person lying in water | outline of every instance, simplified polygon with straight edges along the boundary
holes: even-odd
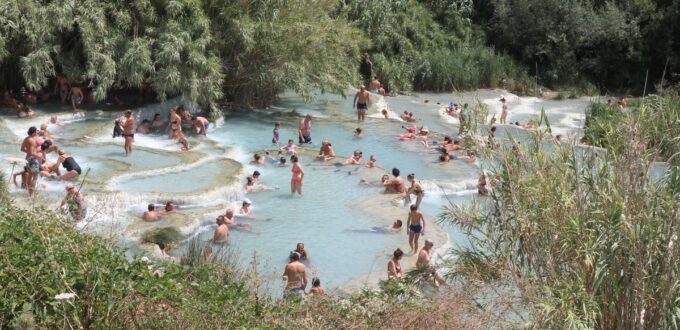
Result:
[[[245,187],[246,193],[251,193],[266,190],[273,190],[276,188],[267,186],[260,184],[256,184],[255,178],[251,176],[249,176],[248,178],[247,176],[247,181]]]
[[[386,234],[391,234],[398,233],[401,229],[403,225],[402,220],[397,219],[392,225],[383,227],[372,227],[369,229],[351,229],[346,231],[360,233]]]
[[[380,180],[375,182],[371,183],[368,179],[362,178],[359,183],[363,185],[369,185],[384,186],[387,181],[389,181],[389,175],[386,174],[382,176]]]
[[[352,156],[345,160],[344,164],[347,165],[362,165],[361,161],[362,155],[363,157],[363,152],[359,150],[355,150]]]

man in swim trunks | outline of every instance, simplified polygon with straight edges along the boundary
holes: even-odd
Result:
[[[40,156],[38,152],[38,143],[36,139],[37,135],[37,127],[31,126],[27,132],[27,137],[23,141],[20,150],[26,154],[27,166],[29,170],[28,181],[28,192],[30,197],[33,193],[34,189],[37,182],[40,169]]]
[[[287,283],[284,293],[284,297],[295,296],[302,298],[304,294],[307,283],[306,269],[303,263],[300,262],[300,254],[296,252],[291,252],[290,257],[290,262],[286,266],[282,276]]]
[[[424,246],[420,252],[416,263],[416,267],[422,269],[426,270],[426,276],[432,279],[434,284],[437,289],[440,285],[445,283],[445,280],[441,274],[436,270],[432,261],[432,252],[433,242],[429,240],[425,240]]]
[[[81,104],[84,98],[84,96],[83,92],[81,88],[77,86],[73,86],[70,91],[71,99],[71,100],[73,111],[77,111],[77,106]]]
[[[123,131],[123,136],[125,140],[124,147],[127,156],[131,155],[132,149],[132,143],[134,138],[135,122],[134,118],[131,110],[126,110],[124,113],[126,120],[124,124]]]
[[[213,238],[211,242],[214,244],[217,244],[226,243],[228,239],[229,234],[229,230],[224,216],[220,214],[216,219],[217,228],[215,229]]]
[[[209,125],[209,123],[207,119],[203,117],[199,116],[192,116],[192,121],[191,132],[194,133],[198,130],[198,134],[200,135],[207,136],[206,131]]]
[[[301,144],[306,143],[310,143],[312,142],[311,133],[311,128],[312,116],[308,114],[300,121],[299,126],[298,132],[299,138],[299,143]]]
[[[410,206],[410,211],[408,215],[407,224],[407,234],[409,238],[409,244],[411,248],[411,253],[416,253],[418,249],[418,241],[420,236],[425,234],[425,220],[421,212],[418,211],[418,207],[414,204]]]
[[[364,85],[361,85],[359,91],[355,95],[353,102],[353,106],[356,107],[359,121],[363,121],[365,119],[365,115],[368,109],[368,104],[370,93],[366,89]]]
[[[405,191],[403,179],[399,176],[400,172],[398,168],[393,168],[392,173],[394,177],[393,179],[388,180],[382,184],[385,188],[385,193],[402,193]]]
[[[161,218],[159,213],[157,212],[154,204],[149,204],[148,207],[148,211],[144,211],[142,218],[143,220],[152,222],[153,221],[159,221]]]

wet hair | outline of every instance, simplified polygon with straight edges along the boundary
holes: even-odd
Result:
[[[298,157],[296,155],[292,155],[290,158],[291,162],[298,162]]]
[[[314,277],[312,280],[312,286],[315,287],[320,287],[321,283],[319,278],[318,277]]]
[[[260,176],[260,172],[258,171],[254,171],[253,173],[253,177],[255,177]]]
[[[444,141],[451,142],[452,140],[450,136],[445,136],[444,139]]]
[[[354,130],[358,133],[361,133],[362,131],[362,129],[361,128],[357,128]]]
[[[288,143],[292,143],[295,141],[293,139],[289,139],[288,142]]]
[[[148,211],[154,211],[155,209],[155,205],[153,204],[148,204]]]
[[[492,126],[490,130],[492,131],[490,132],[495,132],[497,128],[494,126],[493,127]]]
[[[145,120],[142,120],[142,124],[150,124],[151,121],[147,119],[143,119]]]
[[[159,117],[160,117],[160,113],[155,113],[154,116],[154,118]]]
[[[260,156],[257,152],[255,155],[254,153],[254,159],[256,160],[260,160],[261,158],[261,154]]]
[[[276,126],[280,126],[280,122],[277,121],[273,124]]]
[[[280,163],[281,164],[285,164],[286,162],[286,158],[284,157],[280,157],[279,161]]]
[[[383,114],[387,114],[387,110],[385,109],[384,109],[380,112]]]
[[[407,179],[415,179],[415,174],[413,173],[411,173],[407,175]]]
[[[36,133],[37,132],[37,128],[35,126],[32,126],[28,129],[27,133],[28,135],[32,135]]]
[[[440,154],[439,159],[440,161],[444,162],[448,160],[447,158],[447,154],[445,153],[441,155]]]
[[[290,260],[294,261],[298,261],[300,258],[300,254],[298,252],[292,251],[291,252],[289,256]]]
[[[403,222],[399,219],[397,219],[396,222],[398,226],[398,228],[401,228],[403,224]]]
[[[397,168],[393,168],[392,170],[392,174],[396,177],[397,176],[399,176],[400,172],[401,171]]]
[[[397,248],[393,253],[394,258],[397,259],[401,258],[404,254],[404,252],[399,248]]]
[[[410,207],[411,212],[412,211],[416,211],[418,208],[416,204],[412,204]]]

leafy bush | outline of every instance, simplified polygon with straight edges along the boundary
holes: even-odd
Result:
[[[680,167],[673,166],[661,182],[653,182],[648,176],[650,165],[657,155],[666,155],[667,142],[678,138],[677,129],[668,122],[674,101],[654,97],[643,102],[643,106],[624,114],[598,105],[592,107],[588,131],[594,141],[606,147],[606,152],[577,147],[566,143],[543,147],[543,134],[537,132],[532,140],[525,143],[515,152],[507,152],[496,170],[495,188],[491,200],[478,200],[469,207],[450,206],[441,215],[441,220],[462,226],[473,245],[453,250],[458,262],[451,263],[453,274],[471,283],[495,283],[521,295],[516,304],[522,304],[529,315],[533,326],[541,328],[675,328],[680,320],[680,250],[677,243],[680,222]],[[605,125],[597,124],[601,120],[607,120]]]

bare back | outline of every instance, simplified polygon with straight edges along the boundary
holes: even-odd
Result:
[[[298,261],[290,262],[286,267],[283,275],[287,277],[287,283],[286,288],[289,289],[304,288],[306,285],[306,270],[304,264]]]

